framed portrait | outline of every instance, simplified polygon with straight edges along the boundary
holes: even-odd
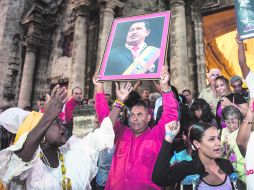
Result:
[[[110,81],[133,80],[151,80],[160,78],[160,74],[166,57],[168,37],[169,32],[170,16],[171,16],[169,11],[165,12],[155,13],[114,19],[103,56],[99,72],[101,81]]]
[[[254,37],[254,0],[235,0],[235,8],[237,24],[237,29],[241,40]]]

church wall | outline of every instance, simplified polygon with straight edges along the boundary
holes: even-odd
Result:
[[[194,24],[192,16],[192,11],[191,2],[188,1],[185,6],[186,24],[186,28],[187,34],[186,32],[187,44],[187,49],[188,61],[189,81],[189,85],[190,86],[186,87],[194,93],[196,90],[196,61],[195,42],[195,35]]]
[[[22,48],[22,43],[24,39],[25,25],[21,25],[21,19],[34,2],[33,0],[18,0],[14,1],[6,0],[2,0],[0,3],[1,8],[0,17],[0,50],[0,108],[5,105],[16,105],[19,92],[19,87],[22,70],[21,71],[25,52]],[[34,106],[37,99],[49,92],[52,84],[61,83],[66,86],[70,80],[72,64],[72,37],[74,30],[75,15],[68,8],[70,1],[62,1],[60,8],[52,17],[56,17],[56,28],[52,31],[52,34],[48,34],[52,40],[48,47],[39,47],[36,57],[36,68],[34,74],[35,78],[33,87],[32,100]],[[233,0],[210,0],[202,1],[197,0],[193,1],[185,1],[186,28],[187,32],[186,40],[187,44],[188,76],[188,89],[201,91],[204,86],[205,76],[204,53],[203,55],[204,46],[203,41],[202,18],[200,6],[202,6],[202,15],[211,14],[219,10],[224,9],[233,5]],[[84,78],[85,82],[85,90],[87,93],[83,96],[90,99],[93,95],[93,90],[92,77],[95,71],[97,60],[99,26],[100,22],[99,13],[100,5],[93,2],[93,6],[90,10],[88,25],[88,30],[87,49],[83,51],[87,54],[85,66],[86,69]],[[117,11],[115,17],[124,17],[129,16],[169,10],[170,0],[128,0],[120,2],[125,3],[122,9]],[[143,87],[153,88],[152,82],[144,82]],[[199,2],[200,4],[193,5],[192,2]]]
[[[168,4],[166,0],[148,0],[150,1],[144,0],[137,0],[133,1],[125,1],[125,3],[123,9],[123,15],[126,16],[136,15],[148,13],[164,11],[164,10],[168,10]]]
[[[63,51],[62,48],[63,39],[65,35],[64,30],[66,25],[67,15],[66,6],[62,6],[64,7],[57,13],[56,17],[56,21],[57,25],[55,31],[53,31],[53,34],[49,34],[52,41],[49,46],[42,49],[37,53],[37,60],[35,72],[35,80],[33,96],[32,101],[34,106],[36,105],[36,101],[42,97],[47,93],[50,93],[51,88],[56,84],[60,82],[61,83],[68,81],[69,76],[70,72],[71,58],[72,57],[62,56]]]
[[[99,17],[98,19],[96,16],[92,18],[91,17],[89,29],[88,45],[88,49],[87,53],[88,57],[87,57],[85,81],[85,87],[87,94],[84,94],[84,97],[87,98],[93,98],[93,93],[94,91],[92,78],[95,72],[96,67],[97,55],[97,45],[99,28],[98,21]]]
[[[25,0],[9,1],[5,0],[0,2],[1,11],[0,16],[0,27],[1,25],[0,34],[0,63],[1,67],[0,72],[0,108],[8,105],[12,105],[12,106],[16,105],[18,97],[19,81],[20,81],[22,62],[22,47],[21,43],[23,38],[23,30],[20,21],[20,19],[24,11],[25,5]]]

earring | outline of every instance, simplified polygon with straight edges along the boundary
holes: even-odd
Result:
[[[193,150],[197,150],[196,149],[194,145],[191,145],[191,147]]]

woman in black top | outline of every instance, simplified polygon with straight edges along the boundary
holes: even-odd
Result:
[[[217,105],[216,114],[216,120],[218,125],[220,129],[226,127],[225,124],[221,123],[221,119],[222,113],[223,108],[227,106],[233,106],[239,109],[240,111],[243,115],[244,117],[246,114],[248,109],[248,105],[246,101],[242,95],[238,93],[231,92],[229,82],[224,76],[218,76],[215,80],[215,86],[217,93],[220,97],[220,100]]]
[[[168,160],[172,159],[173,153],[172,144],[174,136],[178,134],[180,126],[174,121],[166,125],[166,132],[165,139],[162,145],[162,147],[156,161],[153,172],[152,179],[157,185],[165,187],[170,185],[174,185],[181,182],[187,176],[196,174],[200,175],[197,186],[197,190],[208,189],[212,189],[215,185],[217,189],[221,188],[225,190],[229,190],[233,189],[230,180],[230,175],[235,172],[229,160],[221,159],[222,150],[221,143],[219,135],[217,128],[212,125],[208,123],[202,123],[194,124],[190,131],[190,140],[192,144],[195,148],[197,152],[195,158],[191,161],[184,161],[177,164],[171,166]]]

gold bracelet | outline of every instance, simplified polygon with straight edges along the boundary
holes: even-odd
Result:
[[[247,123],[248,125],[252,125],[253,123],[254,122],[250,121],[244,119],[243,122]]]

